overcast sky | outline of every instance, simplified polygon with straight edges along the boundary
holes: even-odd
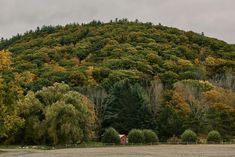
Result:
[[[185,30],[192,30],[199,33],[204,32],[205,35],[221,39],[231,43],[235,43],[235,0],[0,0],[0,37],[8,38],[18,33],[22,33],[30,29],[34,29],[38,26],[47,25],[62,25],[75,22],[81,23],[84,22],[89,22],[94,19],[106,22],[110,21],[110,19],[121,18],[127,18],[130,20],[138,19],[143,22],[152,22],[156,24],[160,23],[164,25],[175,27]]]

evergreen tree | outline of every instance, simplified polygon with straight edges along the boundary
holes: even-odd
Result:
[[[104,115],[102,126],[105,127],[110,127],[110,126],[115,128],[121,133],[126,133],[133,128],[145,129],[155,129],[156,125],[152,110],[150,104],[149,99],[147,95],[143,89],[139,84],[135,84],[133,85],[127,80],[123,80],[115,84],[111,91],[110,95],[107,99],[105,104]]]

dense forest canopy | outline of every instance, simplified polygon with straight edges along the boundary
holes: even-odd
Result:
[[[2,142],[19,143],[19,137],[24,136],[24,143],[51,143],[55,144],[62,143],[73,143],[85,140],[96,130],[95,136],[100,136],[106,127],[115,127],[119,132],[127,134],[130,129],[151,129],[158,133],[161,140],[166,140],[174,135],[179,136],[185,129],[189,128],[203,136],[213,129],[219,131],[225,140],[235,135],[235,46],[213,38],[206,37],[204,33],[200,34],[191,31],[187,32],[178,29],[150,23],[142,23],[137,20],[132,23],[125,19],[103,23],[99,21],[93,21],[87,24],[69,24],[65,26],[44,26],[33,31],[31,30],[21,35],[17,35],[9,39],[2,39],[0,43],[0,111],[0,136]],[[39,93],[58,86],[63,86],[68,89],[57,98],[46,94],[43,99]],[[38,127],[44,128],[36,136],[29,131]],[[56,135],[56,128],[58,122],[66,124]],[[69,119],[65,116],[72,116],[80,118],[69,123]],[[63,119],[59,120],[55,112],[61,112]],[[74,100],[69,98],[67,102],[63,99],[68,97],[74,94]],[[38,137],[46,135],[46,139],[35,139],[34,136]],[[52,122],[54,126],[48,127],[48,121]],[[82,124],[81,120],[86,121],[86,125]],[[91,119],[83,118],[90,115]],[[84,132],[79,136],[77,132]],[[21,110],[25,107],[28,111]],[[93,116],[93,106],[95,114]]]

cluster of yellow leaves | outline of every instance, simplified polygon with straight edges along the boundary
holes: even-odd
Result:
[[[184,113],[188,113],[190,112],[190,108],[189,108],[188,104],[184,98],[183,99],[182,93],[180,93],[174,92],[172,96],[172,99],[171,104],[175,105],[173,106],[175,110],[179,112],[180,111],[182,111]]]
[[[191,61],[183,59],[179,59],[178,61],[177,59],[178,64],[182,66],[193,66],[193,63],[192,65]]]
[[[173,91],[171,103],[176,110],[177,111],[182,111],[183,113],[187,113],[191,112],[191,109],[192,105],[196,106],[200,108],[203,108],[208,105],[204,99],[205,99],[206,93],[209,93],[213,91],[213,87],[211,83],[207,81],[199,80],[200,81],[190,80],[185,80],[174,84],[174,89]],[[198,90],[202,88],[204,90]],[[214,98],[214,94],[212,97]],[[203,92],[206,91],[205,93]]]
[[[32,83],[35,79],[36,81],[37,76],[34,74],[28,71],[24,72],[19,74],[20,73],[16,73],[15,76],[15,80],[19,80],[17,81],[25,85]]]
[[[0,51],[0,70],[2,71],[7,70],[11,70],[11,65],[12,63],[11,58],[12,60],[11,54],[12,53],[7,50],[4,50]],[[23,89],[19,86],[19,82],[17,81],[19,81],[17,77],[17,73],[14,73],[14,77],[15,77],[12,81],[8,83],[8,87],[10,92],[14,93],[14,92],[20,95],[24,94],[23,93]],[[0,76],[0,98],[1,96],[3,91],[2,91],[4,79]]]
[[[161,57],[157,55],[157,53],[153,51],[153,52],[148,53],[147,56],[148,61],[150,61],[152,63],[157,63],[160,59],[161,61]]]
[[[196,65],[200,65],[200,61],[199,58],[196,58],[194,61],[194,62]]]
[[[189,113],[191,110],[188,104],[187,100],[189,100],[193,101],[194,99],[194,98],[190,92],[182,85],[181,84],[176,86],[175,85],[172,97],[171,104],[173,104],[176,111],[182,111],[184,113]]]
[[[10,69],[11,63],[12,65],[11,58],[11,53],[10,52],[6,50],[2,50],[1,52],[0,50],[0,70],[6,70]]]
[[[205,63],[207,66],[213,66],[220,65],[225,63],[225,60],[220,58],[215,58],[211,56],[210,56],[206,58]]]
[[[234,110],[235,108],[235,93],[229,90],[228,90],[221,88],[215,88],[211,90],[204,93],[203,94],[204,103],[208,105],[209,106],[224,109],[226,108],[226,110]]]
[[[52,71],[59,72],[63,72],[67,70],[63,67],[59,65],[57,64],[59,63],[49,62],[51,63],[46,63],[45,62],[44,67],[47,68]]]
[[[17,94],[15,96],[19,98],[23,96],[24,90],[19,84],[18,80],[15,80],[11,82],[8,84],[8,87],[11,95],[12,93],[12,95]]]

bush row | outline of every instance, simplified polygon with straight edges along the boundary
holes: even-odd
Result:
[[[128,134],[128,142],[131,143],[137,143],[135,144],[142,143],[158,143],[159,141],[157,134],[154,131],[147,129],[142,130],[138,129],[132,129]],[[175,136],[169,139],[168,142],[180,142],[180,141],[189,143],[193,143],[197,142],[197,134],[193,131],[189,129],[188,129],[184,131],[181,136],[181,140],[176,137]],[[102,137],[102,142],[105,143],[113,143],[118,144],[120,143],[120,139],[119,134],[114,128],[109,128],[107,129],[106,129]],[[220,133],[217,131],[213,130],[208,133],[207,140],[208,143],[220,143],[222,138],[221,137]]]
[[[158,138],[157,134],[154,131],[147,129],[142,130],[138,129],[132,129],[128,134],[128,142],[131,143],[157,143],[159,141]],[[109,128],[107,129],[106,129],[102,137],[102,142],[105,143],[113,143],[118,144],[120,143],[120,139],[119,134],[114,128]]]
[[[187,130],[185,130],[183,134],[181,136],[182,142],[186,142],[193,143],[197,141],[197,134],[191,130],[189,129]],[[212,130],[214,131],[211,131],[208,133],[207,140],[208,143],[220,143],[222,138],[221,137],[220,133],[218,131]]]

